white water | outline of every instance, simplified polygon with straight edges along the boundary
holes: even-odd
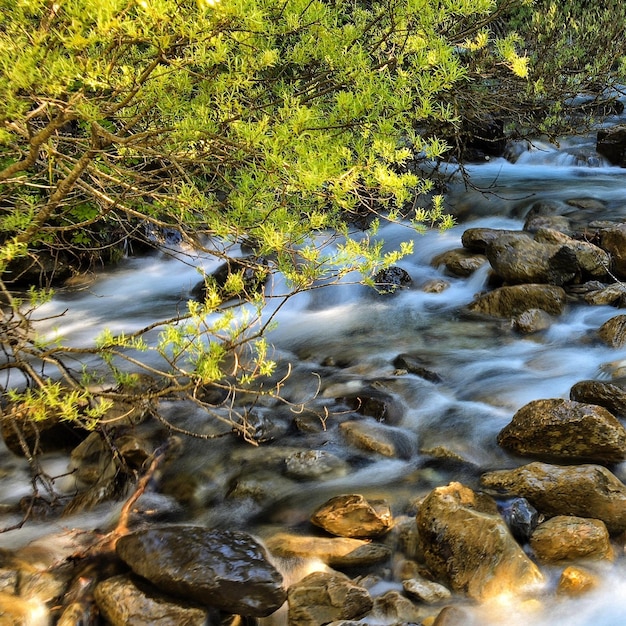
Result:
[[[513,164],[500,159],[468,168],[473,184],[495,192],[487,195],[458,185],[449,202],[464,222],[444,234],[413,235],[409,229],[396,225],[384,227],[380,234],[390,249],[413,237],[416,241],[414,254],[400,263],[414,279],[413,288],[386,299],[357,284],[330,286],[294,297],[278,312],[278,328],[269,334],[278,358],[292,359],[295,367],[282,392],[295,403],[316,395],[317,406],[332,406],[333,398],[375,382],[394,395],[406,409],[399,430],[408,434],[416,449],[444,446],[481,468],[505,467],[517,463],[496,447],[495,436],[517,409],[535,398],[568,397],[570,386],[583,379],[608,379],[626,365],[626,350],[609,349],[593,338],[595,331],[618,310],[608,307],[570,306],[545,334],[528,337],[518,336],[505,321],[480,321],[462,316],[461,311],[486,284],[486,268],[467,280],[447,276],[429,263],[436,254],[460,246],[461,234],[470,226],[519,229],[529,208],[538,200],[555,202],[562,214],[582,223],[597,219],[626,219],[626,171],[603,164],[598,167],[581,166],[574,153],[590,151],[590,141],[578,141],[557,148],[543,143]],[[106,326],[114,332],[138,330],[156,319],[172,317],[183,310],[191,289],[200,278],[197,265],[209,271],[216,265],[190,253],[176,260],[161,256],[129,260],[117,269],[102,274],[86,291],[62,293],[42,309],[45,331],[75,344],[89,345]],[[419,471],[420,455],[414,452],[406,459],[365,458],[353,472],[318,485],[279,484],[274,488],[278,520],[305,517],[314,505],[330,495],[352,491],[388,496],[399,506],[451,478],[450,474]],[[617,626],[626,623],[626,576],[622,556],[616,565],[605,572],[603,587],[579,600],[543,598],[539,604],[506,597],[474,610],[476,625]],[[234,524],[255,530],[254,518],[263,508],[250,501],[213,503],[210,484],[218,491],[241,469],[229,460],[234,444],[192,444],[177,470],[202,474],[207,510],[194,513],[196,522]],[[441,375],[442,383],[434,384],[413,376],[395,376],[392,360],[405,351],[419,356],[427,368]],[[27,473],[18,461],[12,459],[0,487],[0,501],[12,504],[28,491]],[[304,444],[322,446],[345,459],[353,453],[341,442],[331,417],[328,431]],[[1,546],[13,547],[40,533],[59,529],[36,525],[0,536]],[[567,201],[591,197],[604,203],[604,209],[580,209]],[[444,279],[450,286],[440,293],[425,293],[420,286],[432,279]],[[62,523],[88,526],[115,514],[115,510]],[[206,417],[172,411],[187,425],[197,427]],[[321,364],[330,358],[343,366],[330,370]],[[284,445],[303,445],[294,435]]]

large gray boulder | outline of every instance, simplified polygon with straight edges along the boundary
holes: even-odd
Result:
[[[499,432],[497,440],[502,447],[519,455],[555,460],[574,460],[601,463],[619,463],[626,458],[626,430],[622,425],[611,413],[601,406],[561,399],[538,399],[530,402],[517,411],[508,425]]]
[[[560,466],[539,462],[534,462],[512,470],[500,470],[484,474],[480,479],[483,486],[504,495],[525,497],[539,512],[549,516],[568,515],[602,520],[611,534],[618,534],[626,529],[626,486],[605,467],[591,464],[572,466]]]
[[[533,562],[526,556],[498,513],[496,504],[489,496],[481,495],[457,482],[431,491],[420,507],[416,519],[426,563],[432,573],[456,591],[463,592],[473,599],[482,600],[507,592],[515,593],[543,582],[543,576]]]
[[[269,561],[264,548],[252,537],[245,532],[209,530],[203,527],[185,526],[167,526],[144,529],[121,537],[116,546],[117,555],[132,568],[134,572],[146,579],[163,592],[190,600],[231,613],[247,616],[262,617],[271,614],[283,604],[286,598],[282,576]]]

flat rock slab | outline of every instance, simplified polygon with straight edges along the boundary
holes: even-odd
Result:
[[[191,600],[235,614],[258,617],[267,616],[279,608],[286,599],[282,576],[269,561],[264,548],[252,537],[246,533],[237,531],[212,531],[202,527],[186,526],[152,527],[121,537],[116,546],[117,555],[130,566],[132,570],[166,593]]]

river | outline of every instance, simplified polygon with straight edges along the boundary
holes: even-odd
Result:
[[[229,440],[191,442],[175,468],[176,474],[204,477],[183,520],[210,525],[237,527],[265,536],[283,528],[302,528],[313,507],[334,494],[355,492],[387,498],[397,511],[448,480],[476,481],[476,476],[458,475],[458,470],[426,463],[421,451],[443,446],[482,471],[520,464],[497,447],[495,436],[521,406],[534,399],[568,397],[571,386],[580,380],[626,378],[626,350],[608,348],[593,337],[602,323],[617,314],[614,308],[571,304],[546,332],[523,337],[502,320],[484,321],[464,314],[463,308],[488,284],[486,268],[467,278],[453,278],[429,263],[437,253],[460,247],[461,235],[470,225],[521,230],[527,210],[537,201],[553,202],[574,223],[583,224],[593,220],[626,220],[626,171],[587,156],[593,155],[593,136],[564,141],[559,147],[539,142],[514,164],[499,158],[467,168],[472,187],[452,181],[447,201],[459,224],[446,232],[417,235],[401,224],[385,225],[379,233],[390,249],[411,238],[415,240],[415,252],[399,263],[414,279],[411,288],[386,298],[350,281],[297,295],[281,307],[269,337],[277,360],[294,364],[281,392],[293,404],[310,400],[316,409],[330,408],[326,428],[310,434],[285,429],[265,454],[279,446],[323,449],[346,461],[351,470],[329,480],[303,483],[281,476],[272,477],[272,466],[259,466],[257,449]],[[43,325],[49,336],[58,334],[70,342],[87,345],[105,326],[115,332],[142,328],[156,319],[174,315],[199,279],[197,264],[209,271],[215,266],[187,251],[174,258],[164,255],[130,258],[113,270],[102,272],[87,290],[59,293],[40,313],[53,319]],[[538,604],[510,597],[472,611],[481,625],[617,626],[626,623],[626,573],[623,554],[611,565],[607,565],[602,588],[578,600],[545,600]],[[355,453],[337,434],[334,399],[370,386],[394,397],[402,408],[400,421],[393,426],[406,443],[401,456],[393,458]],[[0,536],[0,547],[17,547],[38,536],[72,526],[103,526],[116,515],[116,508],[106,506],[90,514],[46,524],[33,523]],[[8,506],[30,491],[27,467],[5,450],[3,456],[0,501]],[[162,409],[178,425],[210,432],[213,427],[196,409],[171,403]],[[396,373],[393,361],[402,352],[418,356],[426,369],[439,375],[441,382]],[[267,480],[264,499],[232,495],[232,484],[252,489],[253,478]],[[51,474],[63,475],[67,460],[53,455],[44,461]],[[447,288],[437,293],[426,293],[421,287],[433,280],[445,281]],[[625,481],[626,466],[614,472]],[[274,410],[270,407],[259,407],[261,415]],[[595,199],[595,203],[580,203],[580,199]],[[16,520],[6,515],[5,525]]]

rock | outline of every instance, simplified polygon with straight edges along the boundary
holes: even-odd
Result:
[[[508,425],[500,431],[497,438],[498,444],[508,450],[522,456],[532,456],[556,460],[574,460],[601,463],[619,463],[626,458],[626,430],[618,420],[603,407],[561,399],[543,399],[532,401],[517,411]]]
[[[519,332],[525,334],[531,334],[545,330],[546,330],[552,325],[552,317],[543,310],[534,308],[525,311],[513,319],[512,322],[513,328]]]
[[[50,611],[42,601],[36,599],[28,600],[8,593],[0,592],[0,623],[3,626],[48,626],[51,622]]]
[[[616,306],[623,309],[626,305],[626,286],[621,283],[615,283],[607,286],[602,285],[600,288],[590,290],[583,294],[583,298],[586,303],[597,306]]]
[[[526,284],[501,287],[485,294],[480,295],[468,306],[469,310],[474,312],[502,318],[509,318],[517,316],[531,309],[540,309],[552,315],[558,315],[563,311],[566,300],[565,291],[560,287],[552,285],[534,284]]]
[[[324,450],[302,450],[289,455],[285,460],[285,474],[289,477],[304,480],[326,480],[346,475],[349,470],[350,465],[338,457]]]
[[[599,328],[598,333],[599,336],[602,341],[609,346],[615,348],[620,348],[626,345],[626,315],[618,315],[608,320]]]
[[[529,213],[526,218],[523,228],[524,231],[533,234],[543,229],[552,229],[563,233],[567,233],[571,231],[571,226],[570,221],[567,217],[560,215],[547,215],[531,214]]]
[[[376,623],[389,624],[419,624],[425,615],[424,610],[420,611],[418,607],[409,599],[401,595],[398,591],[392,590],[374,599],[374,605],[371,614],[372,621]]]
[[[596,151],[607,159],[611,164],[626,168],[626,126],[620,125],[598,130],[596,145]]]
[[[346,538],[331,538],[312,536],[306,536],[284,533],[279,533],[265,541],[268,550],[276,557],[289,558],[316,558],[332,568],[362,567],[372,565],[390,559],[391,551],[387,546],[358,539]]]
[[[608,273],[611,265],[611,259],[609,254],[599,247],[587,241],[573,239],[565,234],[550,228],[544,228],[538,230],[534,237],[537,242],[561,245],[571,250],[576,259],[578,271],[578,275],[586,279],[603,279],[608,277]]]
[[[461,242],[464,248],[477,253],[485,254],[488,246],[500,237],[504,235],[520,235],[520,231],[503,230],[499,229],[484,228],[470,228],[465,230],[462,236]]]
[[[467,277],[471,275],[488,261],[485,255],[474,253],[464,248],[444,252],[434,257],[430,264],[435,267],[445,266],[448,272],[456,276]]]
[[[374,277],[374,286],[379,294],[392,294],[412,284],[412,277],[403,269],[397,266],[393,266],[386,269],[380,270]]]
[[[403,404],[393,395],[377,389],[372,386],[368,386],[357,393],[341,397],[340,401],[344,403],[357,413],[374,418],[378,422],[394,425],[399,424],[404,416],[405,408]]]
[[[470,626],[475,623],[467,610],[461,607],[451,606],[443,608],[434,621],[432,626]]]
[[[529,283],[545,283],[555,285],[563,285],[573,280],[577,273],[577,262],[576,255],[570,247],[561,244],[543,243],[536,241],[527,234],[523,233],[504,234],[493,240],[486,248],[486,255],[495,273],[505,281],[512,284]]]
[[[401,370],[406,370],[408,373],[413,374],[430,382],[437,383],[441,382],[442,380],[441,376],[436,372],[424,367],[422,363],[418,358],[408,354],[400,354],[393,360],[393,366]]]
[[[557,586],[557,594],[564,595],[572,597],[576,597],[594,590],[599,586],[600,582],[599,578],[594,574],[585,569],[579,567],[569,566],[562,573]]]
[[[288,591],[288,622],[290,626],[317,626],[338,620],[360,619],[372,610],[373,602],[367,590],[355,584],[345,575],[337,573],[314,572],[291,586]]]
[[[524,498],[516,498],[498,506],[502,516],[514,537],[521,543],[526,543],[539,522],[540,516],[536,509]]]
[[[576,383],[570,390],[570,399],[575,401],[598,405],[605,408],[611,413],[619,418],[626,418],[626,390],[614,384],[595,380],[587,380]]]
[[[250,294],[261,292],[269,277],[269,270],[264,260],[253,256],[239,258],[230,258],[205,279],[196,284],[191,292],[191,297],[200,302],[204,302],[207,292],[206,288],[207,282],[214,285],[221,297],[227,299],[240,296],[238,292],[232,292],[229,283],[229,276],[238,274],[241,279],[241,284],[245,293]],[[235,285],[240,281],[234,281]]]
[[[515,593],[543,582],[543,575],[524,553],[511,534],[497,511],[496,503],[488,496],[481,495],[458,483],[451,483],[447,486],[436,488],[426,498],[420,507],[417,516],[417,523],[427,566],[438,578],[450,585],[453,590],[463,592],[473,599],[483,600],[505,592]]]
[[[421,578],[412,578],[403,581],[403,588],[407,595],[414,597],[427,604],[434,604],[449,600],[453,594],[444,586],[438,583]]]
[[[486,487],[511,496],[515,495],[525,497],[539,512],[549,516],[568,515],[602,520],[611,534],[618,534],[626,529],[626,487],[605,467],[597,465],[559,466],[538,462],[534,462],[519,468],[510,470],[500,470],[483,474],[481,484]]]
[[[600,233],[600,247],[611,255],[612,263],[612,269],[615,275],[619,278],[626,278],[626,223],[622,223],[608,228],[603,229]]]
[[[376,501],[368,502],[362,495],[351,494],[337,496],[332,498],[321,506],[313,513],[311,520],[313,524],[322,528],[331,534],[343,537],[360,538],[376,537],[387,533],[393,525],[393,518],[388,504],[383,501]]]
[[[269,561],[263,547],[247,533],[236,531],[211,531],[202,527],[186,526],[163,526],[137,531],[120,538],[116,546],[117,555],[129,565],[134,572],[148,580],[163,592],[190,600],[234,614],[259,617],[269,615],[282,605],[286,597],[282,584],[282,577]]]
[[[189,604],[175,602],[170,598],[162,595],[155,590],[143,589],[134,584],[130,576],[123,575],[105,580],[98,584],[95,590],[95,598],[102,615],[110,626],[151,626],[155,624],[162,626],[206,626],[208,619],[208,611]]]
[[[527,152],[531,149],[531,144],[528,140],[522,139],[524,140],[511,140],[507,141],[503,157],[511,163],[516,163],[521,155]]]
[[[426,293],[441,293],[450,287],[450,283],[442,279],[434,279],[426,281],[421,287],[421,290]]]
[[[542,562],[551,563],[562,561],[570,561],[583,558],[590,559],[605,559],[612,560],[614,555],[606,525],[601,520],[583,518],[572,516],[556,516],[539,525],[533,533],[530,539],[530,544],[538,560]]]
[[[350,444],[362,450],[379,453],[384,456],[406,459],[411,458],[415,449],[415,442],[406,431],[379,424],[374,421],[365,420],[359,421],[352,420],[340,424],[339,429],[342,434]]]

